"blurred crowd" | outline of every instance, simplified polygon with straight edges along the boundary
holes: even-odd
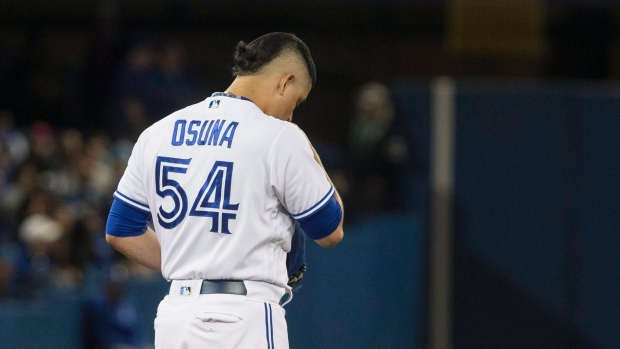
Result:
[[[36,122],[23,132],[14,126],[12,113],[4,111],[0,113],[0,189],[2,199],[0,211],[0,297],[28,298],[41,296],[48,288],[73,289],[83,283],[87,277],[108,277],[111,268],[121,259],[105,242],[105,220],[117,182],[123,172],[132,148],[132,142],[124,139],[113,141],[105,133],[96,133],[86,137],[76,129],[57,130],[48,123]]]
[[[123,282],[129,278],[158,278],[153,272],[130,261],[111,248],[105,241],[105,221],[116,185],[125,168],[133,146],[132,141],[125,139],[112,140],[106,133],[94,133],[87,136],[75,129],[58,130],[46,122],[36,122],[23,131],[15,127],[12,114],[7,111],[0,111],[0,190],[2,199],[0,203],[0,298],[32,299],[37,298],[49,298],[51,294],[77,294],[89,284],[105,286],[101,295],[88,294],[84,308],[84,319],[94,318],[98,321],[85,321],[86,348],[112,348],[119,344],[127,345],[127,348],[137,348],[141,343],[134,307],[123,299]]]

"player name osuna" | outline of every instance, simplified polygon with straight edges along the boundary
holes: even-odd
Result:
[[[235,132],[239,123],[235,121],[219,120],[208,120],[177,120],[174,125],[174,129],[172,133],[171,142],[172,146],[182,146],[184,145],[191,146],[195,145],[202,146],[206,145],[231,147]],[[219,106],[219,99],[211,102],[218,101]]]
[[[299,38],[292,34],[277,32],[262,36],[248,44],[239,41],[234,55],[233,82],[225,92],[216,92],[204,100],[165,117],[144,130],[136,142],[124,173],[115,192],[106,227],[106,240],[119,251],[140,264],[159,271],[170,284],[170,289],[160,302],[154,324],[156,349],[205,348],[289,348],[284,306],[292,297],[291,288],[302,279],[306,269],[304,245],[306,237],[325,247],[333,247],[342,240],[344,210],[342,202],[313,147],[302,130],[291,122],[295,108],[305,100],[316,81],[316,69],[308,48]]]

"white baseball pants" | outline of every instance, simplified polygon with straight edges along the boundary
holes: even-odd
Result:
[[[289,349],[285,310],[278,304],[284,289],[260,282],[244,282],[248,291],[247,296],[223,294],[205,294],[182,292],[173,292],[188,284],[193,290],[200,290],[201,280],[173,280],[170,293],[160,303],[154,323],[155,331],[155,349]]]

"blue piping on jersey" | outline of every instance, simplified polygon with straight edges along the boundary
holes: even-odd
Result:
[[[317,203],[308,209],[300,213],[296,214],[291,214],[292,217],[296,219],[300,219],[304,218],[303,216],[315,209],[317,207],[326,203],[327,202],[327,198],[333,195],[334,191],[334,187],[330,185],[330,188],[325,196],[320,199]]]
[[[150,211],[148,205],[139,202],[135,200],[128,197],[117,190],[116,190],[113,196],[130,204],[132,203],[140,207],[135,207],[137,208],[147,212],[150,213]]]
[[[339,225],[342,218],[342,209],[336,200],[333,195],[332,197],[328,199],[324,205],[310,215],[300,219],[298,219],[300,226],[309,238],[314,240],[318,240],[327,236],[334,232]]]

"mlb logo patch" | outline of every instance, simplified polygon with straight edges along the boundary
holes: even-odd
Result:
[[[220,100],[214,100],[209,103],[209,108],[218,108],[220,103]]]
[[[181,286],[180,289],[180,295],[185,296],[190,296],[191,294],[191,287],[185,286]]]

